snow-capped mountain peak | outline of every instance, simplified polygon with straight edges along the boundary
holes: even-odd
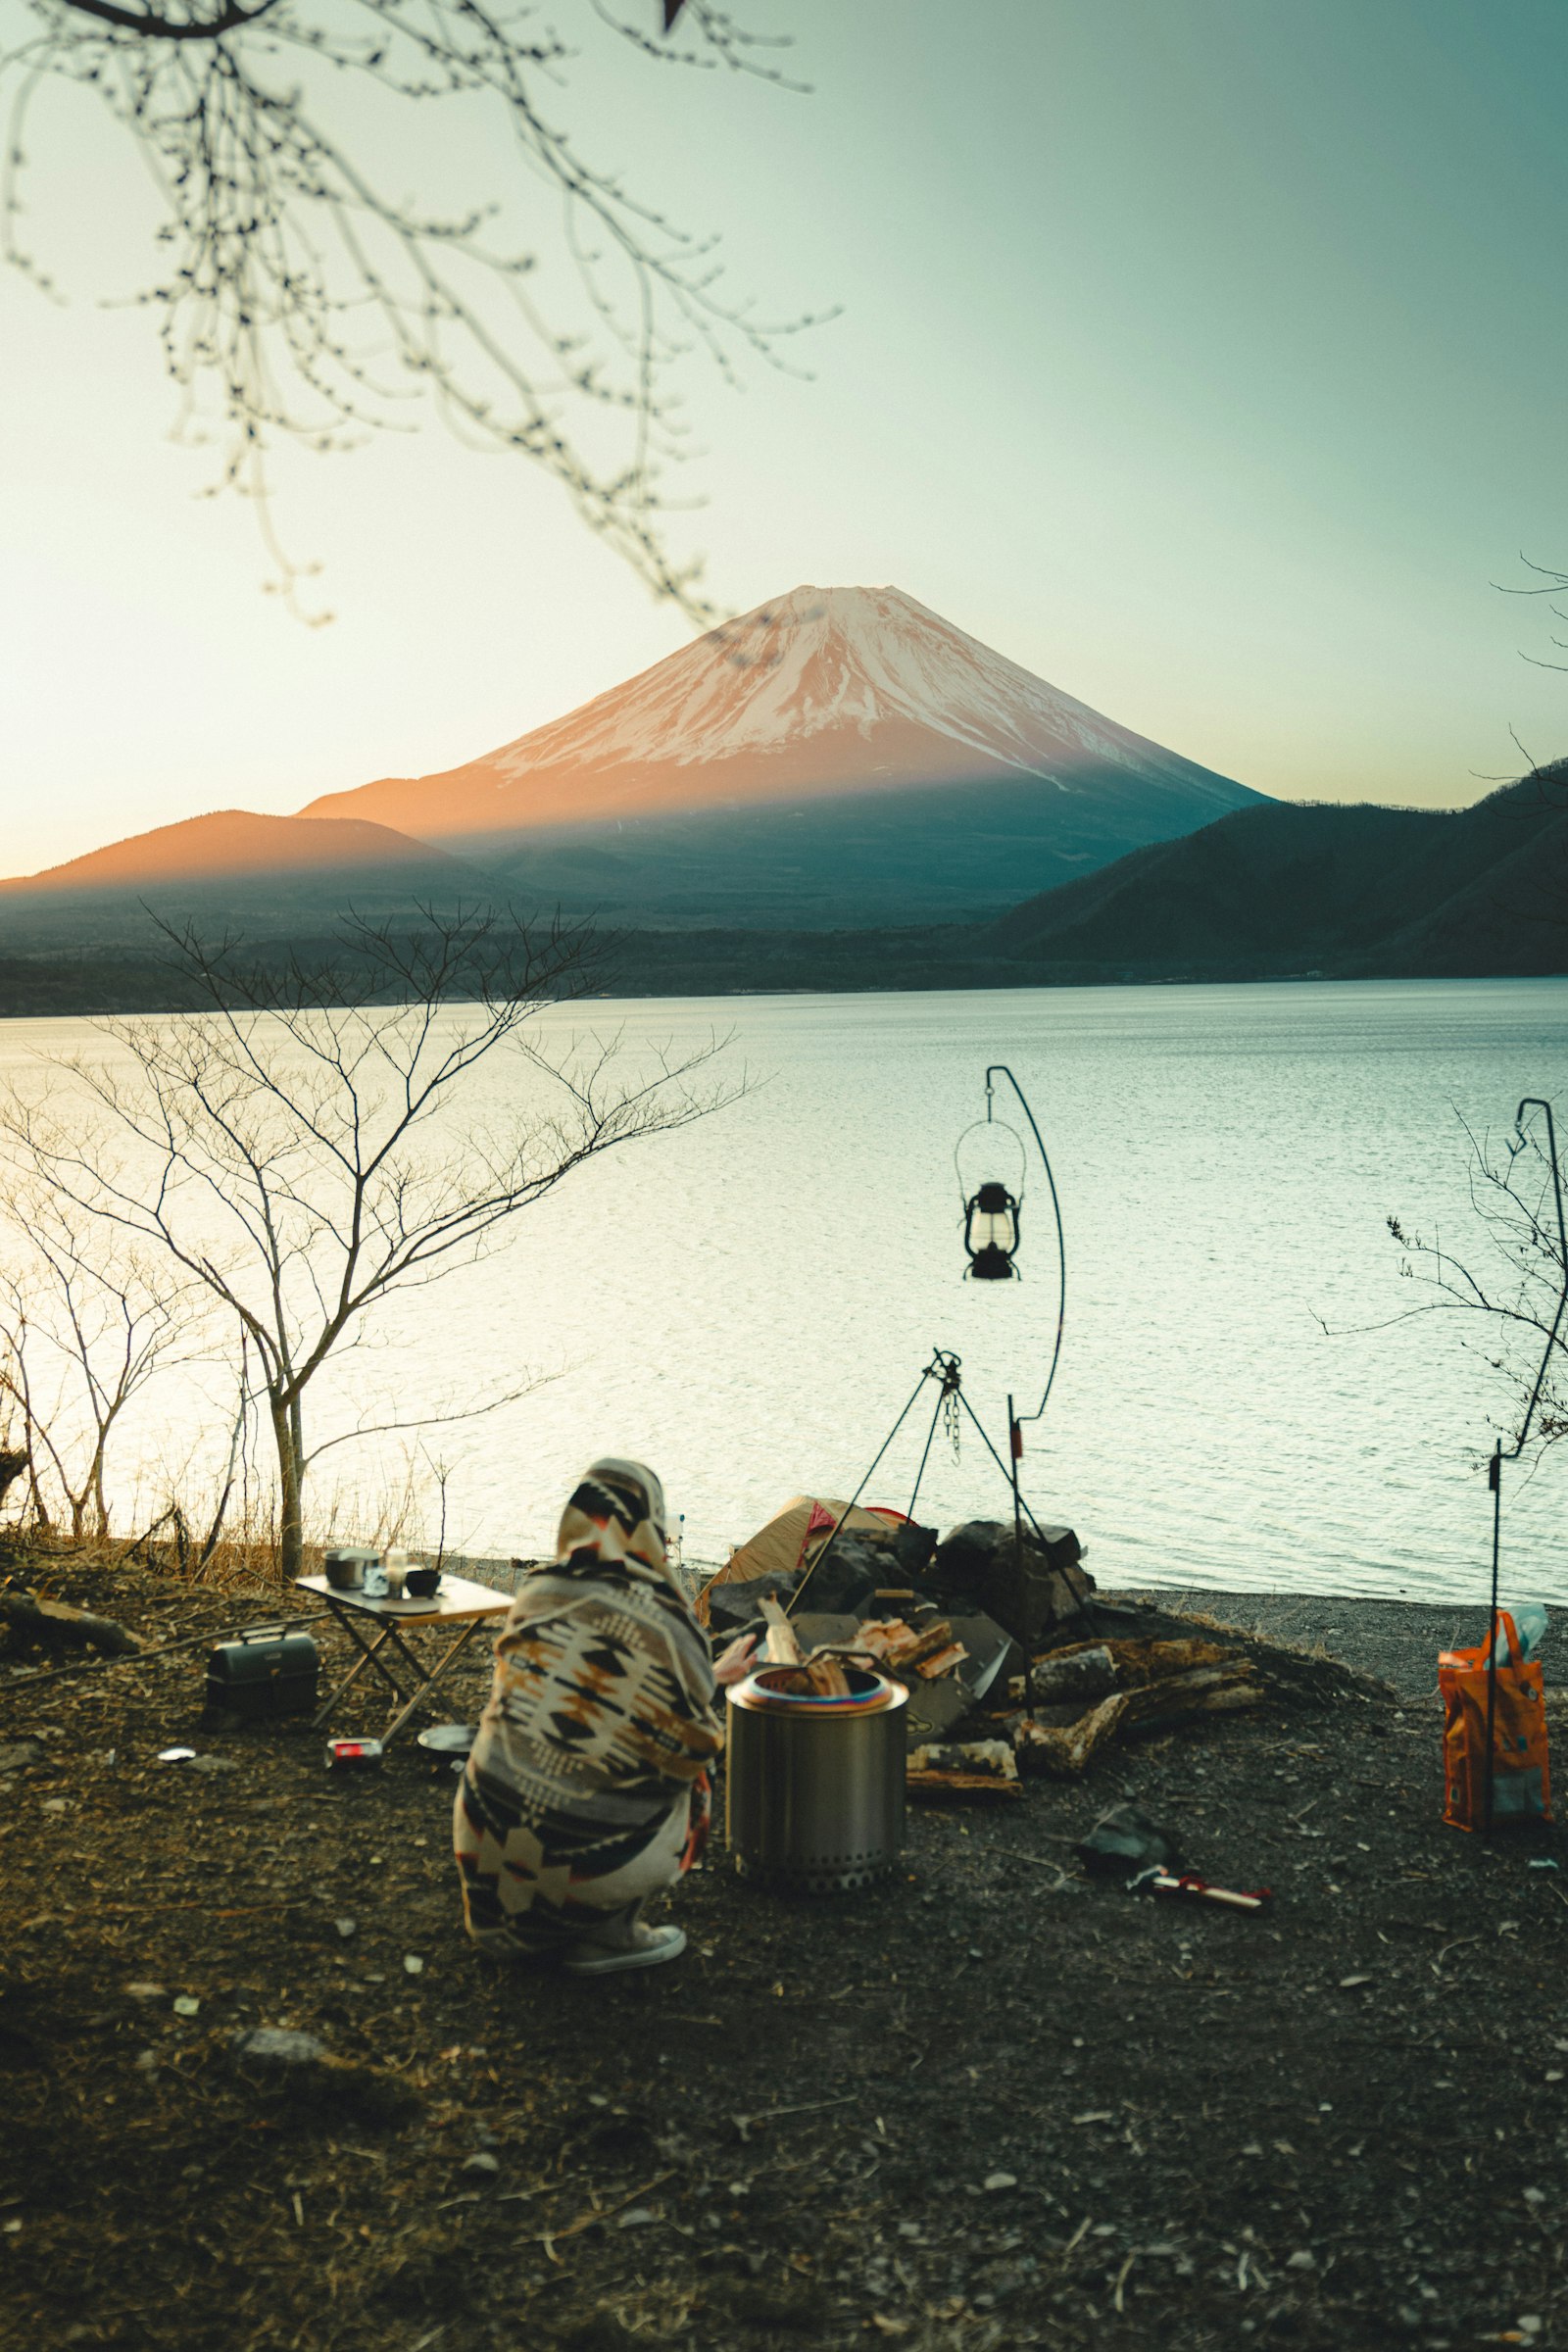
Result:
[[[726,623],[576,710],[465,764],[423,777],[391,777],[311,803],[306,816],[366,816],[427,840],[455,841],[482,834],[498,844],[545,827],[617,825],[680,813],[891,796],[946,785],[967,793],[999,789],[1076,804],[1073,831],[1125,844],[1184,832],[1252,798],[1244,788],[1120,726],[976,640],[896,587],[802,587]]]
[[[509,782],[567,759],[590,765],[699,764],[749,754],[768,756],[825,734],[849,733],[869,741],[880,726],[903,721],[948,742],[955,769],[978,760],[1037,772],[1044,757],[1086,752],[1116,760],[1124,732],[959,629],[897,587],[802,587],[708,633],[705,637],[573,712],[489,754],[488,764]]]

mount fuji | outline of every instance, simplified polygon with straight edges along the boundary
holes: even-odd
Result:
[[[1150,843],[1180,837],[1261,796],[1128,730],[992,650],[896,588],[803,587],[724,625],[572,712],[462,766],[416,778],[387,778],[311,802],[303,817],[368,819],[480,861],[511,890],[657,924],[697,919],[830,926],[941,918],[1000,909]]]

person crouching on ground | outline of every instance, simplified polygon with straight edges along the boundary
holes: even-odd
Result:
[[[666,1559],[664,1500],[660,1481],[641,1464],[603,1458],[588,1471],[564,1509],[554,1562],[529,1574],[516,1593],[497,1645],[493,1684],[455,1801],[454,1837],[468,1934],[481,1948],[561,1962],[575,1974],[602,1975],[672,1961],[686,1946],[682,1930],[642,1924],[645,1901],[689,1870],[704,1848],[710,1814],[709,1765],[724,1744],[716,1686],[740,1680],[752,1666],[753,1642],[733,1642],[717,1662]]]

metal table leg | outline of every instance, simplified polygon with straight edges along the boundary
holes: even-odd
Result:
[[[432,1698],[438,1685],[469,1642],[483,1620],[471,1619],[466,1623],[462,1632],[432,1669],[422,1676],[419,1687],[401,1711],[385,1729],[381,1736],[384,1744],[389,1744],[419,1706]],[[412,1655],[404,1648],[405,1656]]]
[[[362,1652],[343,1680],[330,1692],[313,1720],[313,1729],[320,1729],[368,1666],[388,1686],[396,1711],[379,1737],[388,1745],[422,1704],[434,1699],[438,1687],[485,1620],[477,1617],[464,1621],[456,1639],[429,1670],[403,1638],[403,1626],[389,1618],[372,1618],[373,1635],[368,1634],[363,1612],[332,1606],[332,1616]],[[389,1647],[408,1669],[405,1683],[380,1653]]]
[[[325,1724],[340,1701],[368,1666],[372,1668],[390,1688],[395,1702],[402,1703],[408,1695],[387,1664],[378,1657],[378,1652],[396,1633],[395,1625],[387,1620],[373,1620],[379,1630],[373,1639],[367,1639],[357,1611],[333,1607],[333,1619],[351,1639],[362,1653],[344,1679],[332,1690],[313,1720],[313,1729],[319,1729]],[[411,1659],[417,1680],[419,1673],[417,1661]]]

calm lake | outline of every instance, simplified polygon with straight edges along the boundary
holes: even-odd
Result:
[[[402,1396],[470,1399],[538,1372],[546,1383],[491,1419],[434,1433],[429,1448],[448,1471],[448,1541],[473,1552],[546,1549],[573,1475],[600,1451],[646,1458],[684,1516],[687,1557],[716,1560],[797,1491],[844,1494],[855,1489],[938,1344],[961,1355],[967,1396],[1004,1451],[1005,1392],[1032,1408],[1045,1376],[1057,1297],[1048,1194],[1031,1156],[1018,1285],[964,1284],[954,1145],[984,1109],[985,1064],[1009,1063],[1028,1093],[1056,1170],[1068,1250],[1067,1333],[1051,1411],[1028,1439],[1023,1483],[1038,1516],[1075,1525],[1104,1585],[1190,1584],[1421,1597],[1485,1595],[1491,1502],[1477,1468],[1504,1392],[1447,1317],[1396,1321],[1413,1298],[1385,1224],[1391,1211],[1462,1252],[1476,1235],[1459,1115],[1500,1134],[1524,1093],[1567,1101],[1568,981],[1146,988],[596,1004],[591,1026],[624,1031],[628,1052],[729,1032],[728,1064],[753,1080],[748,1097],[708,1121],[592,1163],[522,1219],[507,1251],[404,1304],[380,1348],[349,1360],[329,1410],[347,1410],[359,1379],[393,1380]],[[1568,1479],[1568,1449],[1508,1491],[1504,1584],[1516,1597],[1568,1598],[1560,1493]],[[967,1425],[958,1457],[939,1431],[919,1497],[928,1524],[1008,1512],[1003,1478]],[[928,1391],[866,1495],[906,1507],[936,1398]],[[0,1063],[89,1039],[84,1024],[0,1023]],[[343,1450],[340,1475],[371,1488],[392,1469]],[[583,1030],[581,1008],[547,1025]]]

